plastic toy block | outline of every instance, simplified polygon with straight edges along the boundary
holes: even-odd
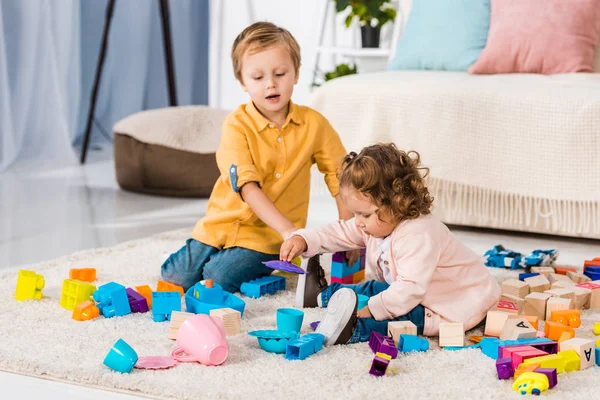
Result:
[[[513,377],[514,371],[514,370],[511,359],[511,358],[506,358],[497,359],[496,362],[496,366],[498,377],[498,379],[508,379]]]
[[[571,350],[562,351],[555,354],[539,357],[530,358],[524,361],[523,364],[539,364],[543,368],[556,368],[558,374],[565,372],[571,372],[579,369],[581,359],[575,350]]]
[[[152,301],[153,305],[152,310],[153,320],[156,322],[161,322],[171,319],[171,315],[173,311],[181,311],[181,295],[177,292],[152,292],[153,299]]]
[[[291,340],[286,347],[285,358],[288,360],[302,360],[319,351],[323,348],[324,336],[318,333],[308,333],[296,339]]]
[[[549,384],[547,376],[544,374],[533,372],[525,372],[516,379],[512,386],[512,389],[523,395],[529,394],[534,395],[539,395],[545,391],[549,388]]]
[[[267,276],[252,280],[251,281],[242,283],[240,288],[240,292],[249,297],[254,298],[259,298],[266,294],[273,294],[280,290],[285,290],[286,286],[286,279],[282,276]]]
[[[426,352],[429,348],[429,343],[426,339],[413,335],[401,334],[398,345],[398,350],[404,353],[416,351],[414,352]]]
[[[556,275],[557,274],[563,275],[567,275],[568,272],[577,272],[577,269],[573,267],[566,267],[556,266],[554,267]]]
[[[177,334],[180,327],[184,321],[197,314],[178,311],[172,311],[170,321],[168,333],[168,338],[174,340],[177,338]]]
[[[565,372],[570,372],[574,371],[579,370],[581,362],[581,358],[576,351],[572,349],[560,351],[556,354],[564,356],[565,362]]]
[[[97,291],[93,294],[94,300],[98,303],[98,307],[103,315],[107,318],[110,318],[116,316],[122,316],[131,313],[131,309],[125,287],[115,282],[110,282],[99,287]]]
[[[570,350],[574,350],[578,354],[580,358],[580,362],[579,369],[583,370],[588,368],[596,364],[596,359],[594,350],[595,346],[594,339],[574,338],[570,339],[560,343],[560,350],[563,351]]]
[[[353,284],[354,280],[354,276],[353,275],[349,275],[342,278],[333,276],[331,276],[331,283],[348,284]]]
[[[503,328],[500,338],[502,340],[513,340],[529,338],[535,338],[537,335],[537,330],[529,322],[529,321],[523,318],[513,318],[511,319],[507,319]]]
[[[389,336],[385,336],[379,332],[375,331],[372,331],[369,340],[369,346],[374,353],[380,352],[386,354],[390,355],[392,359],[396,358],[398,353],[398,349],[394,343],[393,339]]]
[[[571,327],[573,328],[577,328],[581,325],[580,312],[579,310],[558,310],[552,312],[550,320],[553,322],[557,322]]]
[[[94,282],[96,279],[96,269],[94,268],[82,268],[80,269],[70,269],[69,275],[70,279],[81,280],[79,281],[90,282]]]
[[[127,288],[126,291],[131,310],[131,312],[136,313],[144,313],[149,311],[149,308],[147,304],[147,300],[140,294],[131,288]]]
[[[61,307],[71,311],[75,308],[76,305],[90,299],[96,290],[96,286],[92,284],[76,280],[66,279],[63,282],[60,301]]]
[[[354,284],[362,282],[365,278],[365,270],[361,270],[352,275],[353,279],[353,284]]]
[[[525,344],[524,345],[504,346],[499,346],[498,351],[498,359],[501,358],[507,358],[507,357],[512,359],[512,355],[515,353],[523,351],[527,351],[536,350],[536,348],[532,346]]]
[[[596,335],[600,335],[600,322],[595,322],[593,326],[593,333]]]
[[[136,285],[135,290],[146,299],[148,307],[151,308],[152,306],[152,291],[149,285],[143,285],[141,286],[137,286]]]
[[[524,281],[527,278],[540,275],[539,273],[535,272],[531,273],[520,273],[519,275],[519,279],[520,281]]]
[[[551,389],[556,386],[558,382],[556,369],[554,368],[537,368],[534,372],[543,374],[547,376],[549,384],[549,389]]]
[[[533,328],[537,330],[539,325],[539,318],[535,316],[519,315],[512,315],[508,317],[508,320],[517,318],[520,319],[525,319],[531,324]]]
[[[600,366],[600,347],[596,347],[595,350],[596,365],[599,366]]]
[[[540,364],[521,364],[515,371],[514,375],[514,379],[516,379],[521,375],[526,372],[532,372],[539,368],[540,368]]]
[[[28,270],[19,270],[18,275],[15,295],[16,301],[21,301],[31,299],[39,300],[42,299],[42,290],[46,284],[43,276],[32,271]]]
[[[589,266],[600,266],[600,257],[597,257],[591,260],[586,260],[584,261],[584,265],[583,272],[585,272]]]
[[[166,281],[160,280],[158,280],[157,287],[157,292],[179,292],[182,297],[184,296],[184,290],[182,287]]]
[[[547,353],[552,354],[557,352],[557,343],[545,338],[525,339],[501,341],[497,338],[493,337],[485,337],[481,339],[480,344],[482,351],[485,355],[493,359],[503,358],[505,357],[502,352],[505,347],[529,345],[533,347],[541,349]],[[551,350],[552,346],[556,346],[554,351]]]
[[[185,297],[186,311],[195,313],[210,314],[210,310],[222,308],[231,308],[240,312],[242,317],[245,307],[245,302],[236,296],[228,292],[222,290],[221,286],[209,280],[199,282],[187,290]]]
[[[97,308],[94,301],[87,300],[82,303],[78,304],[73,310],[72,319],[79,321],[84,321],[93,319],[98,317],[100,313],[98,306]]]
[[[382,353],[376,353],[374,358],[372,364],[369,374],[377,377],[385,375],[391,358],[389,355]]]
[[[350,276],[360,271],[365,269],[365,249],[361,249],[359,259],[351,266],[349,266],[346,260],[345,256],[345,252],[337,252],[332,255],[331,274],[332,280],[334,277],[341,279],[345,277]]]
[[[513,368],[517,368],[521,364],[522,364],[524,360],[531,358],[540,357],[550,355],[546,352],[542,351],[538,349],[533,348],[530,350],[513,352],[511,357],[512,361]]]
[[[402,334],[417,335],[417,328],[415,324],[410,321],[393,321],[388,323],[388,336],[391,337],[394,342],[395,346],[397,346],[399,342],[400,335]]]
[[[544,328],[545,333],[547,338],[551,340],[558,340],[565,331],[573,336],[570,337],[575,337],[575,332],[573,328],[557,322],[546,321]]]
[[[210,310],[210,315],[211,317],[220,319],[223,324],[225,331],[226,336],[238,335],[241,331],[241,314],[239,311],[229,308],[220,308],[216,309]]]

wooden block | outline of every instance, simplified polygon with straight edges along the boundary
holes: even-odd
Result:
[[[464,323],[439,323],[439,345],[442,347],[451,346],[456,347],[460,347],[464,346]]]
[[[522,312],[525,302],[524,298],[522,298],[515,296],[506,294],[502,294],[500,298],[500,301],[506,301],[514,303],[517,307],[519,315]]]
[[[545,266],[541,267],[532,267],[530,271],[531,272],[536,272],[541,274],[542,275],[547,275],[551,273],[555,273],[554,268]]]
[[[567,340],[560,343],[560,351],[571,350],[575,350],[581,359],[580,364],[580,369],[582,370],[588,368],[596,364],[595,351],[595,343],[594,339],[576,338],[571,339]]]
[[[589,308],[592,309],[596,308],[600,308],[600,281],[593,281],[579,284],[575,286],[587,289],[591,291],[589,304]]]
[[[574,301],[574,308],[580,310],[589,308],[590,301],[591,295],[591,290],[581,287],[575,286],[570,289],[573,291],[575,300]]]
[[[484,335],[489,336],[499,337],[501,335],[503,327],[509,316],[514,314],[502,311],[490,310],[487,314]]]
[[[517,279],[507,279],[501,283],[501,293],[515,296],[523,298],[529,293],[529,285],[526,283]]]
[[[509,318],[505,323],[500,336],[500,340],[513,340],[529,338],[535,338],[537,334],[537,330],[527,320],[523,318],[515,318],[511,319]]]
[[[554,273],[550,273],[552,274],[548,274],[547,277],[549,281],[551,284],[557,282],[557,281],[572,282],[572,281],[568,276]]]
[[[591,279],[587,276],[581,273],[577,272],[567,272],[567,275],[573,282],[578,283],[583,283],[591,281]]]
[[[195,315],[194,313],[190,313],[177,311],[172,311],[171,316],[168,333],[168,338],[174,340],[177,338],[177,333],[182,323],[187,319]]]
[[[539,324],[539,317],[535,316],[521,315],[510,315],[508,319],[510,320],[511,319],[519,318],[526,319],[537,331]]]
[[[500,311],[502,311],[517,315],[519,310],[516,304],[512,302],[508,301],[500,300],[496,305],[496,306],[495,310]]]
[[[221,320],[225,329],[226,336],[238,335],[241,331],[241,314],[239,311],[229,308],[221,308],[219,309],[214,309],[210,311],[210,316]]]
[[[388,323],[388,336],[392,337],[392,338],[397,347],[398,346],[398,342],[401,334],[417,335],[417,328],[415,324],[410,321],[394,321]]]
[[[551,285],[551,289],[569,289],[575,286],[576,283],[572,281],[557,281],[552,284]]]
[[[549,281],[544,274],[531,277],[527,278],[526,277],[524,281],[529,285],[530,289],[530,293],[537,292],[544,292],[545,290],[549,290],[551,285]]]
[[[556,297],[552,297],[547,300],[546,306],[546,320],[550,320],[552,311],[562,310],[566,310],[571,309],[571,305],[572,303],[571,299],[565,298]]]
[[[574,300],[575,296],[573,291],[569,289],[551,289],[544,292],[552,295],[552,297],[569,298],[574,304]]]
[[[538,292],[534,292],[525,297],[525,304],[523,310],[523,314],[528,315],[536,316],[542,320],[544,320],[546,315],[546,302],[552,295]]]
[[[577,269],[574,267],[569,267],[555,266],[554,269],[555,269],[555,273],[563,275],[567,275],[569,271],[570,272],[577,272]]]

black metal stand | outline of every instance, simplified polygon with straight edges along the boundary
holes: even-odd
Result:
[[[98,92],[105,60],[108,42],[108,38],[116,0],[109,0],[106,9],[105,22],[101,47],[96,70],[95,78],[92,90],[85,132],[80,160],[81,164],[85,163],[88,148],[89,144],[97,99]],[[159,0],[160,12],[162,27],[164,53],[170,106],[177,106],[176,80],[175,75],[171,33],[170,22],[170,16],[168,0]]]

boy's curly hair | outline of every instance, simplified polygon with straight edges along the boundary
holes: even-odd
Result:
[[[379,143],[363,149],[358,155],[354,152],[349,153],[345,158],[339,175],[340,187],[350,187],[368,198],[378,207],[377,214],[381,220],[381,212],[387,210],[394,220],[389,222],[399,223],[406,220],[416,219],[421,215],[430,214],[433,201],[425,182],[429,169],[420,165],[420,155],[415,151],[406,152],[398,149],[393,143]]]

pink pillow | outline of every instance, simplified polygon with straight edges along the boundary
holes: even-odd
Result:
[[[533,73],[550,74],[574,72],[593,72],[594,54],[600,31],[600,0],[491,0],[490,28],[486,45],[478,59],[469,69],[470,74],[516,73]]]

